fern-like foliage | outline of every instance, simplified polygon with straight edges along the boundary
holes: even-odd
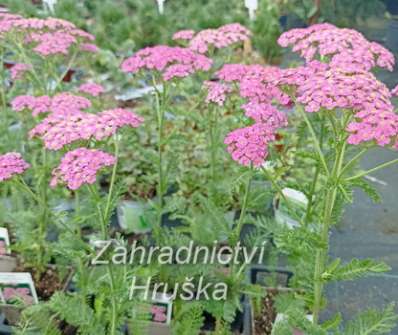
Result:
[[[372,259],[353,259],[348,263],[340,266],[340,259],[337,259],[331,263],[326,271],[324,272],[323,277],[326,280],[353,280],[374,273],[379,273],[386,272],[392,269],[385,262],[378,262]]]
[[[398,314],[394,311],[395,305],[390,303],[384,310],[380,311],[374,309],[370,309],[366,311],[361,313],[353,320],[348,323],[342,335],[374,335],[391,334],[391,330],[395,327],[398,319]]]

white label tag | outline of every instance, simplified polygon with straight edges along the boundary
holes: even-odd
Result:
[[[246,8],[250,9],[257,10],[258,6],[258,0],[245,0],[245,4]]]
[[[157,0],[158,8],[160,14],[163,14],[164,12],[164,4],[165,0]]]
[[[13,304],[19,301],[21,301],[26,305],[38,304],[38,299],[32,277],[30,273],[10,273],[4,272],[0,274],[0,298],[2,303],[9,304]]]
[[[3,227],[0,227],[0,255],[10,254],[11,250],[10,249],[10,242],[9,238],[8,229]]]
[[[55,10],[55,6],[58,0],[43,0],[43,4],[44,4],[46,9],[51,13],[53,14]]]
[[[257,10],[258,6],[258,0],[245,0],[245,5],[249,12],[249,17],[252,21],[253,20],[255,19],[255,11]]]

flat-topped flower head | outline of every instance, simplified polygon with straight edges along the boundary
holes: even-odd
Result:
[[[34,138],[36,137],[42,139],[46,148],[50,150],[61,150],[64,146],[80,140],[89,140],[92,136],[96,126],[97,117],[93,114],[81,112],[73,112],[75,113],[61,114],[51,114],[34,127],[29,133],[29,138]]]
[[[33,117],[43,113],[64,114],[72,114],[87,109],[91,107],[91,101],[84,97],[80,96],[74,95],[68,92],[64,92],[58,94],[53,97],[45,96],[40,96],[36,97],[27,95],[15,97],[11,103],[11,105],[13,110],[17,112],[25,110],[31,110]]]
[[[211,68],[212,60],[187,48],[160,45],[158,46],[145,48],[138,51],[134,55],[123,62],[121,66],[122,70],[127,73],[136,73],[142,70],[155,71],[163,75],[163,80],[170,80],[176,78],[186,77],[198,71],[207,71]]]
[[[19,175],[25,172],[30,166],[28,163],[23,160],[21,154],[15,152],[11,152],[0,156],[0,181],[4,181],[9,179],[16,175]]]
[[[73,113],[77,111],[81,111],[90,108],[92,105],[91,101],[85,97],[84,97],[67,92],[63,92],[56,95],[52,98],[51,108],[51,112],[55,114],[66,114]]]
[[[135,128],[139,126],[144,120],[131,111],[126,109],[118,108],[116,109],[104,111],[98,114],[94,114],[77,111],[70,113],[53,113],[48,116],[31,130],[29,134],[30,138],[36,137],[42,139],[46,148],[50,150],[60,150],[65,146],[75,142],[93,139],[99,141],[106,139],[115,134],[118,129],[127,126]]]
[[[250,39],[251,33],[247,28],[237,23],[232,23],[220,27],[216,29],[206,29],[199,32],[194,36],[190,40],[189,44],[189,48],[195,51],[203,54],[209,51],[210,48],[220,49],[228,47],[237,43],[240,43]],[[186,35],[181,32],[178,34],[177,32],[177,37],[181,35]],[[187,35],[182,37],[188,37]],[[189,38],[184,38],[187,40]]]
[[[278,41],[282,47],[292,46],[294,52],[297,52],[308,61],[319,58],[329,61],[331,65],[343,68],[369,70],[377,66],[393,71],[394,61],[394,55],[382,46],[377,43],[368,41],[362,34],[355,30],[344,28],[339,28],[327,23],[313,25],[307,28],[301,28],[293,29],[282,34]]]
[[[107,110],[97,114],[97,123],[95,131],[92,136],[97,140],[101,140],[108,137],[112,136],[120,128],[127,126],[132,128],[136,128],[140,126],[144,120],[143,118],[137,115],[133,112],[127,109],[119,108]]]
[[[17,63],[19,64],[16,64],[10,69],[11,79],[15,81],[16,80],[21,79],[25,73],[32,69],[32,66],[29,64]]]
[[[45,57],[62,54],[64,55],[68,54],[73,46],[78,46],[95,40],[94,36],[84,31],[79,29],[72,23],[64,20],[52,18],[43,19],[33,18],[26,18],[19,16],[3,16],[0,19],[0,38],[5,38],[9,32],[15,36],[19,36],[25,48],[29,48],[35,53]],[[80,47],[80,50],[85,49]]]
[[[211,81],[205,81],[203,86],[207,89],[208,93],[208,94],[206,98],[206,103],[214,103],[220,106],[223,106],[225,102],[226,98],[226,94],[231,92],[232,89],[229,85],[217,82]]]
[[[277,109],[277,108],[270,104],[250,102],[241,106],[241,108],[246,111],[244,115],[252,119],[257,123],[262,123],[267,125],[271,129],[275,129],[287,126],[287,118],[285,114]]]
[[[195,31],[193,30],[182,30],[175,33],[174,34],[172,38],[174,40],[190,40],[194,37],[195,33]]]
[[[61,160],[61,162],[59,166],[52,171],[52,179],[50,183],[50,187],[54,187],[61,183],[65,183],[70,190],[75,190],[86,184],[94,184],[96,181],[96,176],[99,170],[114,165],[116,162],[116,158],[109,154],[99,150],[83,148],[79,148],[72,151],[67,152]]]
[[[240,96],[249,102],[266,104],[277,103],[283,105],[287,105],[291,103],[291,99],[279,86],[279,81],[282,74],[282,70],[274,66],[251,65],[233,64],[226,64],[216,73],[216,77],[222,82],[228,83],[232,89],[231,82],[235,83],[234,87],[238,87]]]
[[[48,96],[44,96],[36,97],[28,95],[21,95],[23,96],[18,96],[13,99],[11,103],[11,106],[14,111],[19,112],[24,110],[28,110],[32,111],[32,116],[36,116],[40,114],[50,112],[51,108],[51,98]]]
[[[300,80],[291,80],[296,89],[296,101],[304,106],[306,112],[320,112],[324,110],[335,111],[339,110],[345,113],[352,113],[353,121],[348,125],[347,130],[350,134],[348,138],[348,144],[359,144],[365,142],[373,141],[380,146],[391,145],[396,146],[398,133],[398,116],[394,111],[394,107],[390,100],[392,95],[389,89],[370,72],[363,70],[354,71],[326,65],[315,70],[310,68],[306,73],[303,68],[298,68],[299,75],[295,76],[294,69],[290,69],[290,78],[300,78]]]
[[[255,72],[263,66],[258,65],[232,64],[226,64],[216,73],[216,77],[226,82],[228,82],[241,81],[244,77],[250,73]]]
[[[224,141],[227,146],[227,150],[231,155],[232,159],[242,165],[247,166],[252,165],[257,167],[262,165],[268,154],[268,143],[275,139],[274,130],[269,129],[264,123],[257,123],[256,124],[243,128],[236,129],[228,134]]]
[[[104,93],[105,91],[104,87],[102,85],[94,83],[86,83],[79,86],[79,92],[85,93],[94,97],[97,97]]]

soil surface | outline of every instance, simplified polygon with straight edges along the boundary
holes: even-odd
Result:
[[[276,311],[274,305],[274,298],[278,292],[275,291],[268,291],[267,295],[263,298],[261,308],[257,316],[255,316],[254,323],[254,335],[270,335],[273,327],[273,323],[276,317]]]
[[[54,268],[48,267],[45,272],[39,275],[35,269],[34,269],[21,266],[17,268],[17,271],[30,272],[32,275],[38,297],[43,300],[48,300],[55,292],[63,289],[64,283]]]

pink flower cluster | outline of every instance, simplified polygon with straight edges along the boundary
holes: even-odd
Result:
[[[16,288],[10,287],[5,287],[2,291],[2,293],[6,302],[12,302],[12,301],[17,299],[21,299],[25,305],[29,305],[33,304],[34,300],[32,296],[29,288],[20,287]]]
[[[71,46],[77,43],[77,38],[69,33],[61,31],[55,31],[57,32],[45,33],[33,33],[25,40],[28,42],[32,42],[36,45],[33,47],[33,51],[45,57],[52,55],[58,54],[62,54],[67,55]]]
[[[268,147],[270,143],[276,139],[276,134],[278,129],[287,125],[287,120],[286,115],[278,110],[273,104],[284,105],[288,105],[292,102],[290,98],[278,85],[283,71],[277,67],[256,65],[227,64],[216,74],[217,78],[227,83],[235,82],[239,87],[239,95],[248,102],[240,107],[245,111],[245,116],[253,120],[253,125],[235,130],[228,134],[224,141],[228,146],[227,150],[235,161],[245,166],[252,165],[257,167],[262,165],[268,154]],[[230,92],[231,86],[227,86],[228,90],[224,89],[224,92]],[[218,85],[226,85],[219,83]]]
[[[210,47],[211,48],[219,49],[228,47],[236,43],[242,42],[250,39],[251,33],[248,29],[241,25],[237,23],[232,23],[220,27],[216,29],[209,29],[203,30],[194,35],[194,32],[191,30],[185,30],[177,32],[173,35],[173,39],[176,40],[180,39],[183,40],[189,40],[189,48],[195,51],[203,54],[209,51]]]
[[[46,96],[42,96],[36,97],[28,95],[19,96],[13,99],[11,106],[14,111],[19,112],[27,109],[32,111],[32,115],[36,116],[43,113],[64,114],[72,114],[83,110],[91,107],[91,101],[84,97],[71,94],[72,93],[64,92],[65,93],[60,93],[51,98],[52,97]]]
[[[332,67],[326,69],[317,71],[301,84],[297,89],[297,102],[303,104],[307,112],[317,112],[322,109],[329,110],[336,110],[336,109],[353,111],[354,121],[349,124],[347,129],[351,134],[348,139],[349,144],[357,144],[374,140],[378,145],[382,146],[390,144],[394,142],[397,147],[396,137],[398,134],[398,115],[394,113],[394,108],[390,100],[391,94],[389,90],[384,84],[377,80],[373,74],[367,71],[349,72],[345,70]]]
[[[72,46],[82,44],[91,44],[89,42],[95,40],[94,36],[79,29],[73,24],[64,20],[52,18],[43,19],[31,18],[27,18],[17,15],[2,14],[0,17],[0,38],[4,38],[9,33],[20,35],[22,40],[26,46],[30,46],[34,52],[44,57],[60,54],[68,54]]]
[[[231,92],[231,87],[225,84],[213,81],[206,81],[204,84],[205,88],[208,90],[208,94],[206,98],[206,103],[214,103],[220,106],[223,106],[225,102],[226,98],[226,94]]]
[[[30,138],[37,137],[41,138],[44,142],[46,148],[50,150],[58,150],[71,143],[82,140],[94,139],[100,141],[113,135],[120,127],[128,126],[137,128],[144,120],[131,111],[120,108],[115,109],[104,111],[98,114],[93,114],[77,111],[73,113],[53,113],[48,116],[31,130],[29,134]]]
[[[369,70],[376,66],[382,67],[392,71],[395,62],[393,54],[377,43],[368,41],[362,34],[357,31],[350,29],[341,29],[327,23],[313,25],[307,28],[293,29],[282,34],[278,41],[282,47],[293,46],[293,51],[298,53],[308,61],[314,60],[317,56],[326,58],[332,66],[345,68],[351,70]]]
[[[228,146],[227,150],[231,155],[233,160],[237,161],[239,164],[247,166],[251,165],[258,167],[262,165],[268,154],[268,144],[275,139],[275,135],[273,127],[269,127],[263,123],[255,123],[255,124],[247,127],[236,129],[228,134],[224,141]]]
[[[87,83],[80,85],[79,90],[80,92],[85,93],[92,96],[96,97],[104,93],[105,91],[104,87],[101,85],[94,83]]]
[[[181,78],[186,77],[198,71],[207,71],[211,68],[212,60],[189,49],[185,48],[159,45],[159,46],[145,48],[140,50],[131,57],[124,61],[121,66],[122,70],[127,73],[136,73],[141,70],[157,71],[162,74],[164,80],[170,80],[176,78]]]
[[[11,75],[11,79],[15,81],[16,80],[21,79],[24,73],[32,69],[31,65],[27,64],[19,63],[13,66],[10,71]]]
[[[194,37],[195,33],[195,31],[193,30],[182,30],[175,33],[172,38],[174,40],[190,40]]]
[[[7,180],[11,178],[15,175],[21,174],[31,166],[23,160],[21,154],[13,152],[11,152],[0,156],[0,181]]]
[[[228,83],[235,82],[239,85],[239,93],[241,97],[247,99],[249,102],[266,103],[276,102],[283,105],[287,105],[291,103],[289,96],[283,92],[277,84],[282,74],[282,70],[277,67],[271,66],[252,65],[232,64],[225,64],[216,74],[217,78]]]
[[[59,166],[52,171],[52,179],[50,183],[50,187],[54,187],[61,183],[66,183],[67,187],[72,190],[75,190],[79,188],[84,184],[94,184],[96,180],[96,175],[99,170],[105,167],[111,166],[116,163],[116,158],[109,154],[99,150],[83,148],[79,148],[72,151],[67,152],[61,160],[61,162]]]
[[[153,321],[162,323],[166,321],[167,319],[167,311],[166,307],[153,305],[152,307],[151,305],[151,313],[153,316]]]

